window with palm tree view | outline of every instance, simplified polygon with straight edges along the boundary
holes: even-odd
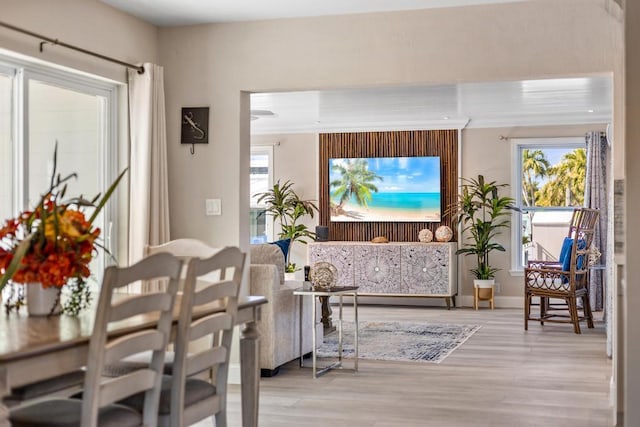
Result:
[[[524,144],[518,146],[519,161],[520,190],[515,198],[521,210],[516,238],[521,242],[521,249],[518,254],[518,263],[520,267],[526,265],[528,260],[555,260],[558,256],[558,249],[566,232],[574,207],[583,207],[586,169],[586,150],[583,143],[574,143],[534,145]]]

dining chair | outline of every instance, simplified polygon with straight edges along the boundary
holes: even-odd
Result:
[[[186,273],[188,260],[195,257],[200,258],[206,258],[210,257],[221,250],[221,248],[214,248],[197,239],[185,238],[177,239],[158,245],[146,245],[144,251],[146,257],[158,253],[169,253],[184,261],[179,290],[181,292]],[[150,352],[139,353],[116,363],[105,366],[103,374],[107,376],[115,376],[138,369],[148,363],[151,356]],[[165,357],[164,374],[171,375],[173,371],[173,363],[175,354],[172,350],[171,343]],[[199,342],[193,344],[192,347],[206,345],[210,345],[210,342]],[[206,278],[199,278],[198,283],[208,283]]]
[[[99,297],[92,335],[90,339],[82,399],[66,398],[52,398],[24,405],[11,410],[8,416],[13,427],[31,426],[80,426],[84,427],[105,426],[156,426],[165,352],[172,326],[174,303],[183,262],[170,254],[165,253],[148,257],[129,267],[108,267],[105,271]],[[112,363],[130,355],[147,350],[152,350],[152,358],[144,368],[113,378],[106,378],[101,375],[105,364]],[[168,279],[167,292],[148,293],[129,296],[117,295],[118,290],[137,281],[159,278]],[[117,402],[129,396],[142,393],[143,403],[138,411]],[[149,328],[142,331],[126,332],[127,322],[136,322],[149,321]]]
[[[84,379],[85,369],[78,370],[45,380],[19,387],[12,390],[10,395],[6,396],[3,401],[6,405],[13,407],[38,398],[57,395],[66,397],[71,396],[82,390]],[[187,238],[173,240],[159,245],[146,245],[144,251],[145,256],[163,252],[169,253],[181,259],[187,259],[193,257],[207,258],[221,249],[208,246],[199,240]],[[147,365],[151,355],[150,351],[130,357],[117,363],[105,365],[104,375],[111,377],[118,376]],[[174,354],[171,350],[166,354],[164,369],[166,374],[171,374]],[[182,280],[186,271],[186,262],[183,267]]]
[[[207,259],[193,258],[189,261],[185,280],[175,341],[175,355],[172,376],[164,376],[159,411],[159,425],[180,427],[193,424],[209,416],[214,416],[216,427],[225,427],[227,423],[226,417],[227,383],[231,345],[236,315],[238,295],[244,272],[245,254],[235,247],[226,247]],[[189,344],[204,337],[211,337],[211,345],[206,348],[199,348],[194,351]],[[137,395],[121,402],[139,410],[142,403],[141,395]],[[214,313],[194,319],[194,313],[203,310],[206,306],[220,307]],[[196,285],[199,277],[212,277],[212,272],[219,278],[212,283]],[[211,381],[199,378],[198,374],[210,372],[216,372]]]
[[[549,322],[572,323],[576,334],[581,334],[579,321],[586,320],[588,328],[594,328],[593,318],[589,298],[589,288],[588,279],[590,250],[599,213],[598,210],[585,208],[574,209],[567,236],[563,243],[559,261],[529,261],[524,271],[525,296],[524,307],[524,329],[528,331],[528,324],[529,320],[539,321],[542,326],[545,321]],[[549,302],[550,298],[556,298],[565,300],[567,313],[563,313],[559,311],[564,309],[551,309]],[[540,297],[540,314],[537,318],[531,314],[532,297]],[[582,303],[583,316],[579,316],[578,305],[579,298]]]

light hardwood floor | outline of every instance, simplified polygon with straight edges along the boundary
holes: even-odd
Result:
[[[482,328],[440,364],[373,361],[360,361],[359,372],[332,371],[314,381],[309,369],[299,369],[297,361],[287,364],[276,377],[261,379],[259,419],[260,427],[329,426],[335,427],[458,426],[488,427],[507,426],[610,427],[609,382],[612,362],[606,357],[604,323],[597,321],[595,330],[588,330],[584,324],[582,335],[573,334],[571,325],[529,323],[529,332],[524,332],[522,309],[457,309],[361,306],[359,310],[360,320],[432,321],[437,322],[480,324]],[[229,398],[229,426],[240,426],[240,398],[238,386],[231,386]],[[351,311],[346,311],[344,319],[352,319]],[[208,421],[197,426],[213,425]]]

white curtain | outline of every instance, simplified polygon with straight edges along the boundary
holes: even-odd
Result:
[[[133,68],[128,71],[130,136],[131,149],[130,172],[129,263],[136,262],[144,256],[144,245],[157,245],[169,241],[169,210],[166,130],[163,67],[145,62],[143,75]],[[142,284],[142,292],[156,291],[161,285],[155,281]]]

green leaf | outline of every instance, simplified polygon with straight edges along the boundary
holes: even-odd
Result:
[[[513,205],[514,199],[510,197],[501,197],[498,192],[508,184],[499,184],[495,181],[487,181],[483,175],[478,175],[477,178],[461,178],[462,183],[460,193],[456,202],[452,204],[445,210],[445,214],[451,217],[452,221],[462,226],[462,247],[455,253],[459,255],[472,255],[476,257],[477,267],[470,271],[478,278],[491,278],[499,270],[489,265],[489,254],[494,251],[506,251],[502,245],[494,241],[499,234],[501,229],[509,227],[511,211],[517,210]]]
[[[89,225],[92,225],[95,220],[104,206],[107,202],[117,187],[119,183],[124,176],[128,169],[129,168],[125,168],[111,185],[96,207],[92,215],[88,221]]]

